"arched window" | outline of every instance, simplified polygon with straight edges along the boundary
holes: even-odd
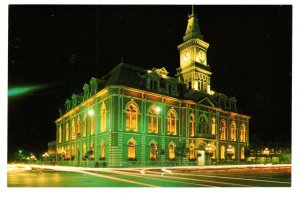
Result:
[[[69,125],[70,124],[66,123],[66,141],[70,140],[69,139]]]
[[[58,135],[59,143],[63,142],[62,141],[62,130],[60,125],[59,128]]]
[[[150,145],[150,159],[155,160],[157,159],[157,144],[152,142]]]
[[[91,125],[90,128],[91,128],[90,132],[92,136],[93,135],[95,134],[95,116],[94,114],[91,118],[91,123],[90,121]]]
[[[126,130],[132,130],[137,131],[138,114],[138,112],[137,107],[133,104],[129,104],[127,108],[126,109]]]
[[[206,115],[205,114],[201,114],[200,118],[199,119],[199,127],[200,133],[208,133],[208,119]]]
[[[189,159],[191,160],[195,160],[195,149],[193,144],[191,144],[189,148]]]
[[[235,121],[232,121],[231,123],[230,138],[231,141],[236,141],[236,125]]]
[[[75,125],[75,121],[73,118],[72,123],[72,140],[75,140],[76,136],[76,133],[75,128],[76,130]]]
[[[211,134],[214,135],[215,135],[216,131],[216,129],[215,118],[213,117],[211,121]]]
[[[169,144],[169,160],[174,160],[175,158],[175,146],[173,144]]]
[[[176,135],[176,115],[175,110],[171,110],[168,112],[167,121],[167,134],[172,135]]]
[[[135,160],[136,158],[136,145],[134,141],[132,140],[130,140],[128,144],[128,160]]]
[[[81,130],[80,132],[81,128],[80,121],[80,116],[78,116],[77,121],[77,134],[80,134]]]
[[[103,160],[105,159],[105,145],[104,141],[102,141],[100,149],[101,149],[101,154],[100,159]]]
[[[221,120],[221,129],[220,140],[226,140],[226,124],[225,120]]]
[[[225,146],[222,145],[220,148],[220,160],[224,160],[225,158]]]
[[[242,123],[240,130],[240,141],[242,142],[246,142],[246,127],[244,123]]]
[[[157,134],[158,132],[158,111],[157,111],[155,106],[152,106],[149,111],[148,117],[149,115],[148,124],[148,129],[149,133],[153,133]]]
[[[87,121],[87,117],[85,113],[83,120],[83,137],[86,137]]]
[[[245,150],[243,145],[241,148],[241,154],[240,152],[241,156],[240,155],[242,161],[243,160],[245,159]]]
[[[190,128],[190,136],[193,137],[195,136],[195,123],[194,116],[192,113],[190,116],[189,126],[190,126],[189,130]]]
[[[106,131],[106,108],[104,103],[103,103],[100,110],[101,110],[101,116],[100,117],[101,121],[100,119],[101,125],[101,130],[99,131],[104,132]]]

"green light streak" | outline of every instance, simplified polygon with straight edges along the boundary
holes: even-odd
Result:
[[[43,85],[35,85],[37,86],[33,86],[17,87],[8,89],[8,96],[11,97],[17,96],[21,96],[30,92],[40,89],[44,87]]]

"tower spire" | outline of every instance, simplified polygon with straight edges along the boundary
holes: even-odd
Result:
[[[194,5],[192,5],[192,16],[194,16]]]
[[[188,23],[185,35],[183,38],[184,42],[185,41],[192,38],[198,38],[202,40],[203,39],[203,35],[202,35],[199,27],[198,20],[195,14],[194,9],[194,5],[192,5],[192,14],[189,14],[188,17]]]

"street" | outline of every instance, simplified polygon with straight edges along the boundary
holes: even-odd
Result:
[[[25,165],[9,164],[7,168],[7,173],[8,187],[291,187],[291,166],[265,166],[225,167],[215,167],[210,168],[204,167],[190,167],[146,168],[82,168],[74,167],[52,166]]]

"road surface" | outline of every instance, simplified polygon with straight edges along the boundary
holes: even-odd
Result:
[[[291,166],[267,166],[253,167],[249,166],[241,168],[231,167],[201,168],[202,167],[154,168],[82,168],[72,167],[50,166],[24,165],[8,165],[7,176],[8,187],[291,187]]]

